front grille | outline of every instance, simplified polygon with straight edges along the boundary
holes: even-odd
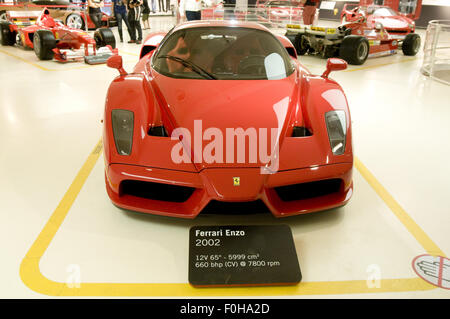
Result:
[[[266,205],[260,200],[247,202],[224,202],[213,200],[208,203],[208,205],[202,210],[201,214],[224,214],[228,215],[247,214],[253,214],[266,213],[270,212]]]
[[[195,188],[173,185],[149,182],[140,181],[132,180],[124,180],[120,185],[120,195],[129,195],[148,199],[179,203],[187,201],[195,190]]]
[[[339,192],[340,188],[341,188],[342,180],[338,179],[329,179],[327,180],[317,181],[313,182],[303,183],[285,186],[277,187],[276,186],[275,190],[280,199],[284,201],[291,201],[309,199],[313,198],[327,195]]]

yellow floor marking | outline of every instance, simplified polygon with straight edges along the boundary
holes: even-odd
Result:
[[[32,62],[25,59],[16,55],[10,53],[6,51],[0,49],[0,52],[17,59],[22,61],[33,66],[45,71],[49,71],[51,70],[44,67]]]
[[[61,225],[95,165],[102,151],[102,141],[100,140],[95,147],[80,170],[59,204],[31,247],[22,261],[20,268],[20,276],[22,280],[30,289],[43,294],[57,296],[194,296],[278,296],[307,295],[322,295],[364,293],[419,291],[435,289],[436,287],[418,278],[382,279],[380,288],[368,288],[366,281],[362,280],[315,282],[302,282],[295,286],[280,287],[220,288],[194,288],[186,283],[81,283],[78,288],[69,288],[66,283],[52,281],[44,276],[40,271],[39,262]],[[402,222],[409,231],[429,253],[444,255],[442,252],[400,206],[359,160],[355,158],[355,165],[364,177]]]
[[[421,228],[407,213],[401,206],[379,182],[374,176],[363,164],[358,158],[355,158],[355,165],[357,169],[375,191],[383,200],[391,210],[402,223],[421,245],[429,254],[439,256],[445,256],[442,251]]]
[[[98,64],[92,65],[86,64],[79,66],[67,67],[63,67],[59,69],[49,68],[45,67],[33,62],[21,57],[16,55],[0,49],[0,52],[24,62],[40,69],[44,71],[66,71],[73,70],[82,69],[99,66],[106,66],[106,64],[102,63],[103,64]],[[133,62],[137,62],[134,60],[130,60],[128,61],[124,61],[124,63]],[[69,63],[77,63],[76,61],[74,62],[66,62]],[[60,62],[61,64],[65,64],[64,62]],[[54,62],[57,63],[59,62]]]
[[[409,62],[419,59],[417,58],[410,58],[408,59],[397,61],[386,63],[369,66],[360,67],[356,68],[348,69],[342,72],[351,72],[363,70],[372,69],[386,66],[401,63]]]

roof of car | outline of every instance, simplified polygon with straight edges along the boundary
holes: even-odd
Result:
[[[258,23],[254,22],[243,21],[229,20],[194,20],[196,21],[191,21],[179,24],[172,30],[175,31],[191,28],[204,27],[225,27],[223,26],[236,27],[251,28],[270,32],[270,30],[264,26]]]

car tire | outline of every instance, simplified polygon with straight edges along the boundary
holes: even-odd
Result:
[[[418,52],[420,50],[421,44],[421,39],[419,35],[414,33],[411,33],[407,35],[403,41],[402,46],[402,50],[405,56],[415,56]]]
[[[80,29],[84,30],[85,23],[83,18],[80,14],[76,13],[73,13],[68,15],[65,22],[66,26],[70,27],[71,28]]]
[[[299,34],[295,37],[294,42],[294,46],[296,50],[298,55],[303,55],[307,53],[309,49],[309,44],[308,46],[307,40],[305,36],[301,34]]]
[[[54,36],[52,32],[48,30],[37,30],[33,37],[33,45],[36,56],[41,60],[49,60],[53,59],[54,53],[52,50],[56,47],[56,41]]]
[[[339,57],[350,63],[348,64],[359,65],[363,64],[366,60],[369,54],[369,48],[370,50],[369,41],[365,37],[354,35],[349,35],[344,38],[339,49]]]
[[[9,27],[10,23],[11,22],[7,22],[3,21],[4,22],[0,22],[0,37],[1,45],[6,46],[11,46],[15,44],[15,38],[16,32],[11,32]]]
[[[113,32],[108,28],[99,28],[94,34],[94,38],[96,42],[96,47],[98,48],[103,47],[109,45],[114,49],[116,46],[116,41]]]

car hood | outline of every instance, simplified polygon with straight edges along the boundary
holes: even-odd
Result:
[[[227,131],[239,129],[257,132],[258,144],[262,135],[258,133],[266,131],[267,145],[271,149],[277,142],[280,149],[283,142],[283,137],[292,108],[297,104],[298,86],[296,79],[297,73],[295,72],[282,80],[203,80],[177,79],[168,77],[155,73],[152,85],[162,112],[166,114],[170,122],[169,132],[176,128],[184,128],[190,133],[191,139],[183,139],[184,148],[192,153],[200,143],[204,149],[218,134],[223,136],[223,157],[225,162],[226,155]],[[247,156],[245,162],[236,164],[237,145],[235,141],[234,150],[234,162],[226,163],[207,163],[204,159],[198,158],[198,148],[195,156],[197,170],[209,167],[222,167],[226,166],[253,167],[264,165],[258,157],[257,162],[250,162]],[[271,129],[278,129],[274,133],[274,140],[270,146]],[[247,138],[245,149],[247,153],[250,145]],[[206,132],[212,133],[214,137],[208,136],[201,137]],[[195,141],[201,141],[195,145]]]
[[[381,23],[386,29],[403,29],[408,28],[411,22],[408,18],[399,16],[397,17],[380,17],[374,18],[374,21],[377,22]]]

